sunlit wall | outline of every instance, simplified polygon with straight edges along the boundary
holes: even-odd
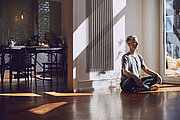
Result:
[[[138,0],[113,0],[113,29],[114,59],[114,70],[102,72],[100,71],[92,72],[88,72],[86,66],[87,68],[87,51],[89,43],[89,17],[91,14],[88,8],[88,0],[74,0],[73,3],[73,74],[74,90],[78,90],[82,88],[89,89],[93,88],[96,89],[105,87],[109,87],[117,85],[120,81],[121,71],[121,58],[124,53],[129,49],[125,43],[125,39],[127,35],[133,34],[138,37],[139,45],[139,49],[137,50],[140,54],[145,55],[145,61],[148,59],[146,53],[144,53],[144,49],[147,49],[143,46],[149,44],[147,40],[141,38],[145,38],[149,30],[153,31],[154,27],[150,29],[148,28],[144,28],[143,25],[150,21],[152,26],[153,21],[157,22],[151,19],[146,22],[142,21],[147,17],[146,13],[143,13],[143,9],[145,9],[143,6],[144,4],[147,5],[148,1]],[[157,55],[153,58],[152,57],[153,53],[152,47],[150,56],[148,56],[152,58],[151,62],[149,64],[151,68],[153,63],[158,64]],[[153,41],[157,40],[157,36],[153,36]],[[153,4],[156,3],[154,0],[150,0]],[[152,10],[152,5],[149,10]],[[155,47],[159,46],[157,44]],[[155,9],[158,6],[156,5]],[[159,51],[156,52],[159,54]],[[155,42],[153,45],[157,43]],[[156,11],[157,9],[153,10]]]

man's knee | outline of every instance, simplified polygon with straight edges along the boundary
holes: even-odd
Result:
[[[135,79],[130,78],[126,80],[119,85],[121,85],[121,89],[126,92],[131,92],[133,87],[136,87],[137,86],[134,80]]]
[[[122,91],[129,92],[131,89],[128,85],[124,84],[122,84],[121,87]]]
[[[158,81],[157,76],[153,75],[151,77],[151,84],[155,84],[159,82]]]

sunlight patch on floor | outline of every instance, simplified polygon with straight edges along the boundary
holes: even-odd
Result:
[[[156,86],[163,87],[173,87],[178,85],[166,84],[155,84]]]
[[[168,87],[166,88],[160,88],[156,91],[149,91],[139,92],[142,93],[154,93],[167,92],[175,92],[180,91],[180,87]]]
[[[27,111],[34,113],[35,114],[41,114],[39,115],[45,114],[50,111],[51,111],[56,108],[66,104],[69,102],[56,102],[58,103],[53,103],[45,104],[35,108],[34,108]]]
[[[20,96],[25,97],[23,96],[28,97],[31,96],[29,97],[34,96],[38,97],[42,96],[34,93],[2,93],[4,94],[0,94],[0,96],[16,96],[14,97],[18,96],[16,97],[22,97]]]
[[[44,92],[44,93],[55,96],[86,96],[93,95],[93,93],[63,93],[49,92]]]

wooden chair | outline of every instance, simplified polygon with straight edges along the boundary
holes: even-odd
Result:
[[[12,77],[14,74],[14,78],[17,79],[17,85],[19,89],[19,86],[20,78],[25,78],[25,82],[27,83],[26,78],[28,78],[28,86],[29,84],[29,75],[30,75],[32,80],[32,74],[33,73],[29,74],[31,72],[29,71],[34,71],[35,77],[35,85],[37,89],[36,72],[36,57],[37,55],[34,48],[23,48],[19,49],[8,49],[3,51],[6,51],[2,54],[9,54],[9,58],[10,58],[9,62],[5,63],[5,61],[2,67],[1,66],[2,72],[0,73],[4,75],[4,72],[7,70],[9,70],[9,76],[10,82],[9,80],[10,86],[10,91],[12,87]],[[32,63],[32,57],[33,55],[35,60]],[[2,75],[1,77],[2,81],[4,79]],[[16,74],[13,73],[16,72]]]
[[[65,54],[66,53],[62,52],[62,50],[58,50],[60,51],[51,51],[47,53],[50,55],[50,60],[51,61],[42,63],[43,65],[43,87],[44,85],[45,80],[50,81],[51,83],[51,87],[52,89],[53,77],[54,73],[56,73],[56,83],[57,81],[56,85],[58,85],[58,73],[59,71],[63,72],[64,78],[64,82],[65,80],[65,76],[66,72],[65,67],[65,61],[64,63],[65,59]],[[46,72],[50,77],[50,79],[46,79],[45,76]],[[59,55],[62,55],[62,59],[60,60],[58,59]]]

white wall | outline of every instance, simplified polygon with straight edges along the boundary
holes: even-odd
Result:
[[[144,59],[145,61],[147,66],[154,70],[158,72],[160,72],[160,1],[158,0],[142,0],[143,10],[143,30],[142,38],[143,40],[143,48],[142,46]]]
[[[88,19],[89,13],[87,7],[88,0],[74,0],[73,3],[73,87],[74,91],[79,90],[79,81],[82,80],[87,80],[91,79],[88,77],[90,76],[88,72],[86,72],[87,70],[86,50],[88,46],[89,42],[89,30],[89,23]],[[85,82],[85,85],[82,86],[91,87],[91,84],[87,83],[87,86]]]
[[[113,31],[114,33],[113,37],[114,39],[114,70],[110,71],[106,71],[106,74],[100,74],[97,72],[86,72],[86,49],[88,45],[88,16],[91,14],[86,14],[89,12],[82,12],[87,6],[87,4],[83,2],[79,2],[82,0],[77,0],[73,2],[73,22],[74,22],[73,26],[74,30],[73,35],[73,44],[74,42],[73,51],[73,59],[74,77],[73,81],[77,81],[75,83],[74,89],[79,89],[80,85],[79,86],[79,81],[92,80],[97,80],[96,82],[86,82],[85,87],[98,87],[102,86],[106,87],[119,82],[121,73],[120,74],[121,64],[121,57],[128,49],[126,44],[125,46],[125,39],[127,35],[133,34],[137,36],[139,41],[139,47],[138,52],[143,55],[146,63],[149,67],[159,72],[159,40],[158,42],[159,36],[159,1],[157,0],[113,0],[113,4],[114,8],[113,13],[114,19],[113,17],[114,25]],[[104,80],[107,81],[105,85],[101,85],[101,81],[98,80]],[[78,6],[82,6],[80,7],[84,9],[77,9]]]
[[[142,1],[144,0],[127,0],[126,15],[126,24],[125,22],[126,29],[126,37],[131,34],[136,35],[138,38],[139,43],[139,47],[137,51],[138,52],[141,54],[142,54],[142,33],[143,35],[142,31],[143,33],[142,28],[142,10],[143,12],[142,5]]]

